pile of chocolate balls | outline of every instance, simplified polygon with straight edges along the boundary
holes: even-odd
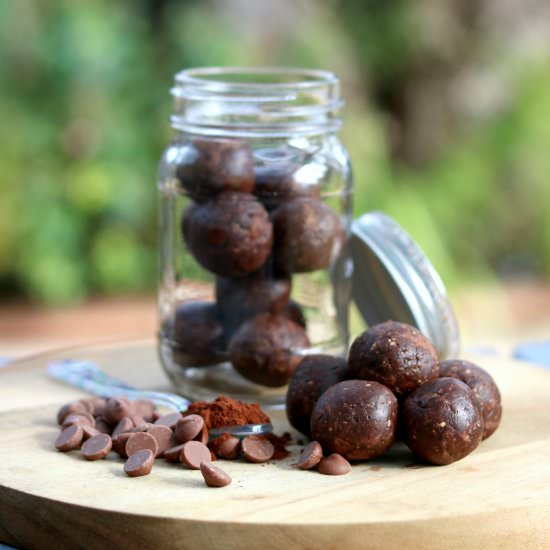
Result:
[[[303,312],[299,304],[290,299],[292,274],[316,271],[330,266],[345,243],[345,231],[338,215],[320,199],[319,178],[309,176],[302,166],[289,161],[279,161],[278,150],[266,150],[260,156],[274,162],[256,163],[250,145],[239,139],[196,139],[187,144],[175,174],[180,192],[193,200],[182,214],[181,231],[186,247],[198,263],[215,276],[215,301],[198,301],[182,303],[176,308],[173,326],[173,359],[181,366],[208,366],[229,359],[239,373],[253,382],[272,387],[285,386],[300,358],[287,350],[310,347]]]
[[[449,464],[465,457],[498,428],[502,412],[500,393],[492,377],[479,366],[463,360],[440,361],[432,343],[415,328],[406,324],[389,321],[371,327],[353,341],[347,359],[323,355],[309,355],[300,362],[289,384],[286,403],[287,418],[293,427],[320,444],[325,454],[335,453],[352,462],[371,459],[385,454],[396,440],[403,440],[413,453],[422,460],[439,465]]]

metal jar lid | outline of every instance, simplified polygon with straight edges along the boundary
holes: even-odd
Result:
[[[400,225],[387,216],[379,212],[369,212],[353,222],[351,232],[350,247],[354,265],[352,285],[353,298],[367,325],[371,325],[389,320],[404,322],[415,326],[432,341],[442,359],[458,356],[460,345],[458,325],[444,286],[441,279],[424,253]]]

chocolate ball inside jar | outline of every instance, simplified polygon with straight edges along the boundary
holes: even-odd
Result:
[[[175,362],[182,366],[201,366],[219,363],[226,358],[223,328],[217,317],[216,305],[212,302],[193,301],[180,304],[176,307],[173,325],[173,338],[172,355]]]
[[[306,436],[310,437],[311,414],[318,399],[325,391],[334,385],[346,379],[347,375],[347,363],[344,358],[318,354],[306,356],[298,365],[289,383],[286,398],[286,414],[291,425]]]
[[[244,377],[256,383],[271,387],[283,386],[288,382],[301,358],[300,350],[309,346],[310,342],[303,328],[283,316],[267,313],[263,313],[244,323],[232,338],[229,345],[229,357],[235,369]]]
[[[288,277],[271,278],[263,270],[249,276],[240,278],[216,277],[216,300],[219,317],[224,329],[228,341],[243,323],[261,313],[283,313],[288,309],[291,287],[291,283]]]
[[[241,140],[196,138],[190,141],[183,150],[183,154],[176,168],[176,176],[184,192],[196,202],[202,202],[224,191],[235,191],[249,193],[253,192],[254,184],[253,155],[250,144]]]
[[[483,439],[485,439],[494,433],[499,425],[502,413],[501,398],[499,390],[496,384],[490,374],[480,367],[468,361],[460,360],[448,360],[440,363],[440,376],[455,378],[465,383],[474,393],[480,405],[484,423]]]
[[[413,453],[425,460],[434,464],[443,465],[449,464],[463,458],[473,451],[481,442],[483,434],[483,420],[480,406],[472,390],[464,383],[458,379],[445,377],[426,383],[410,394],[404,402],[402,407],[403,423],[406,443]]]
[[[297,273],[310,272],[329,267],[331,263],[337,256],[345,240],[345,232],[338,216],[331,208],[322,202],[308,198],[300,198],[282,204],[271,215],[274,233],[274,252],[275,266],[282,271],[289,273]]]
[[[286,201],[301,197],[308,197],[320,200],[320,187],[315,172],[308,169],[308,165],[303,166],[290,162],[274,162],[255,167],[255,184],[254,193],[262,203],[268,211],[272,211]]]
[[[377,381],[391,389],[400,398],[404,397],[409,393],[426,382],[439,378],[439,365],[437,352],[431,342],[415,328],[409,325],[390,321],[372,326],[355,340],[350,348],[348,359],[350,378]]]
[[[383,385],[373,381],[347,380],[332,386],[321,395],[314,407],[311,418],[311,437],[322,445],[325,454],[337,453],[349,460],[365,460],[382,455],[388,450],[394,441],[398,407],[397,399],[391,391]]]
[[[182,220],[182,231],[185,242],[196,260],[208,270],[219,275],[231,277],[242,277],[259,269],[266,261],[271,251],[272,243],[272,225],[265,209],[253,196],[245,193],[225,192],[204,203],[190,205],[184,213]]]

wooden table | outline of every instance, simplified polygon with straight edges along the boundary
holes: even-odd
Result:
[[[130,479],[123,474],[120,458],[88,463],[77,453],[62,454],[52,447],[58,429],[53,418],[59,405],[84,394],[46,378],[45,367],[51,360],[68,357],[93,360],[109,372],[141,388],[162,389],[169,387],[157,362],[154,341],[81,348],[26,359],[0,371],[1,402],[0,462],[0,541],[28,548],[61,548],[78,545],[88,548],[130,547],[145,548],[258,548],[312,548],[486,549],[550,548],[550,371],[497,357],[467,357],[485,366],[493,374],[503,394],[504,412],[501,428],[468,458],[446,467],[418,465],[404,446],[396,445],[387,457],[356,465],[348,476],[332,477],[297,470],[294,466],[299,447],[291,447],[293,455],[284,461],[258,465],[236,461],[222,463],[234,481],[228,488],[212,489],[205,487],[198,472],[158,461],[149,477]],[[277,433],[288,429],[283,413],[273,413]]]

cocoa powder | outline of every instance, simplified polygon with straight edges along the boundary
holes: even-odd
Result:
[[[277,436],[276,434],[272,433],[265,434],[266,439],[270,441],[274,447],[275,450],[272,459],[277,460],[281,460],[286,458],[290,455],[290,451],[287,451],[286,444],[290,442],[291,438],[290,433],[286,432],[281,436]]]
[[[270,419],[261,409],[258,403],[245,403],[226,396],[220,396],[212,402],[198,401],[191,404],[188,408],[184,415],[195,414],[201,415],[208,429],[230,426],[238,426],[246,424],[258,424],[271,423]]]

